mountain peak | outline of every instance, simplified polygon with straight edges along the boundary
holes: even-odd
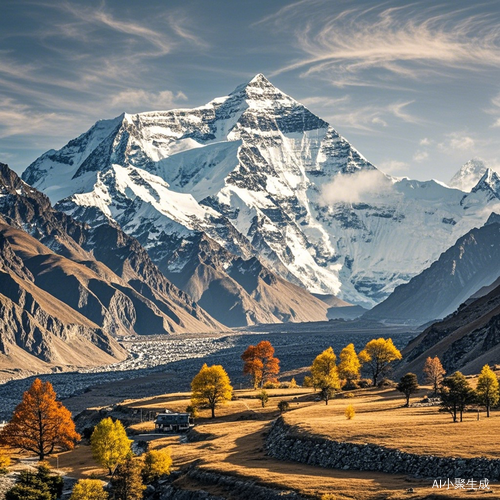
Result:
[[[472,192],[483,191],[489,191],[498,198],[500,198],[500,177],[495,171],[488,167],[485,172],[479,181],[476,185],[472,190]]]
[[[261,85],[262,84],[268,85],[272,85],[270,81],[261,73],[259,73],[251,79],[248,83],[250,85],[257,84]]]
[[[449,186],[464,191],[470,192],[476,185],[486,171],[487,167],[484,161],[478,158],[473,158],[465,163],[452,178],[449,183]]]

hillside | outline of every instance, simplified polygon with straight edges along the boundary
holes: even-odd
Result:
[[[434,323],[412,341],[408,345],[402,352],[404,360],[398,365],[394,375],[400,376],[408,372],[421,373],[427,356],[438,356],[448,373],[460,370],[467,374],[478,373],[485,364],[496,365],[500,357],[500,285],[487,294],[470,303],[462,305],[457,311],[440,322]]]

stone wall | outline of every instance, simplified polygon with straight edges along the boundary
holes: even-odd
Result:
[[[240,500],[307,500],[293,491],[285,491],[258,485],[253,481],[198,468],[192,466],[183,477],[189,479],[190,487],[198,489],[194,490],[183,489],[176,486],[175,482],[168,484],[159,485],[157,488],[149,488],[146,492],[145,499],[153,498],[161,500],[224,500],[227,498],[236,498]],[[216,487],[218,494],[214,495],[203,489],[207,487]]]
[[[327,468],[347,469],[403,474],[421,478],[452,478],[477,479],[486,478],[491,481],[500,479],[500,459],[472,458],[468,459],[439,457],[431,455],[418,455],[371,444],[358,444],[335,441],[303,434],[286,423],[280,416],[273,424],[266,439],[266,448],[268,455],[281,460],[287,460]]]

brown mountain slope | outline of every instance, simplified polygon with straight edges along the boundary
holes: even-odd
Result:
[[[255,257],[245,260],[230,253],[206,235],[200,233],[193,237],[183,240],[181,244],[173,245],[174,250],[157,260],[159,267],[170,280],[187,293],[215,318],[229,326],[239,326],[266,323],[322,321],[327,319],[328,305],[302,288],[286,281],[270,271]],[[173,262],[178,263],[176,272],[171,271]]]
[[[500,363],[500,285],[486,295],[468,304],[464,304],[453,314],[443,320],[432,325],[412,341],[403,351],[403,360],[397,367],[395,375],[400,376],[407,372],[413,372],[421,376],[423,366],[427,357],[438,356],[449,374],[459,369],[465,373],[478,373],[485,364],[495,364]]]
[[[43,245],[50,248],[53,255],[49,258],[46,251],[31,249],[32,255],[27,254],[26,242],[17,246],[17,251],[31,260],[28,267],[37,273],[37,283],[46,289],[110,331],[121,334],[132,333],[142,334],[161,333],[203,332],[224,329],[223,325],[216,321],[183,292],[170,283],[152,262],[147,253],[136,240],[109,224],[91,228],[52,208],[47,197],[27,185],[5,165],[0,163],[0,213],[8,224],[27,231]],[[61,256],[85,267],[72,267],[65,261],[65,272],[55,264],[62,262]],[[58,272],[64,276],[64,289],[57,284]],[[46,256],[34,258],[37,252]],[[112,282],[111,288],[103,282]]]

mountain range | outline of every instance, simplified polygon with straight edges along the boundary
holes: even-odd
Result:
[[[393,178],[379,171],[330,125],[270,83],[262,74],[227,95],[198,108],[121,115],[111,120],[103,120],[59,150],[47,151],[24,171],[23,180],[47,194],[57,209],[93,227],[109,221],[142,244],[162,273],[202,305],[214,317],[227,325],[248,324],[255,322],[317,319],[326,312],[317,297],[333,295],[348,303],[371,307],[384,300],[397,287],[423,271],[468,231],[483,224],[500,202],[500,189],[493,176],[481,180],[469,193],[437,182]],[[266,279],[288,289],[279,295],[287,302],[274,311],[270,300],[261,312],[257,306],[268,292]],[[307,296],[309,314],[300,313],[290,297],[304,289],[302,303]],[[246,278],[255,275],[255,265],[259,270],[257,282]]]

